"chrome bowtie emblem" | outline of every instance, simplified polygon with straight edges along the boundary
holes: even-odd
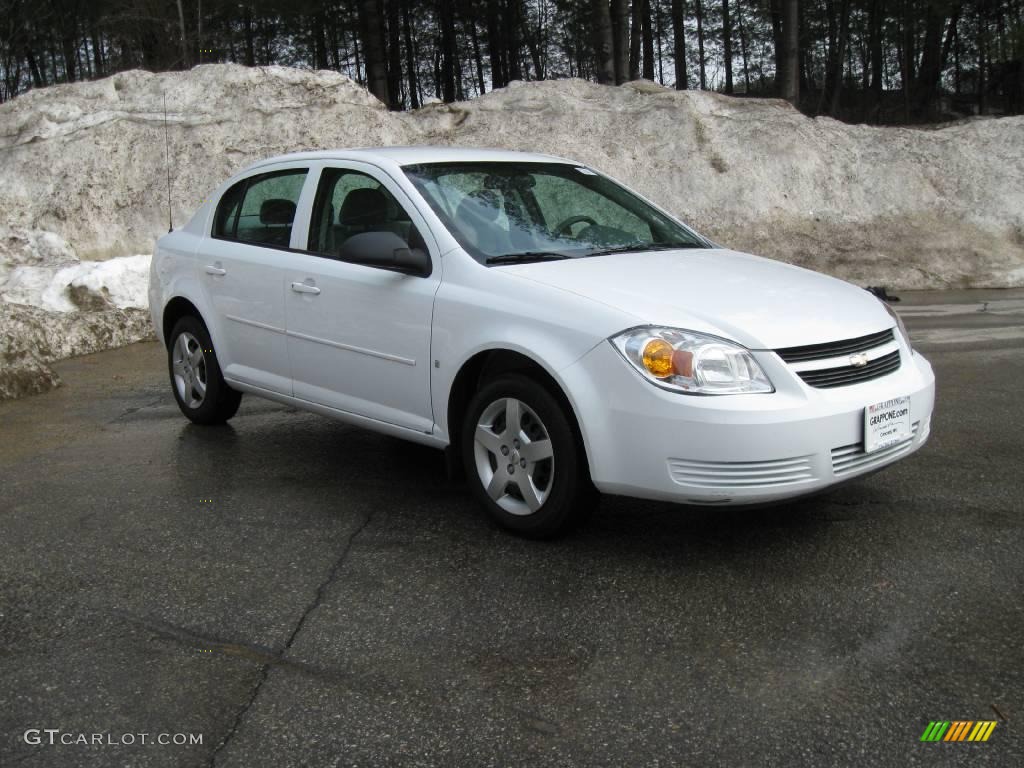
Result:
[[[866,353],[860,353],[849,356],[849,364],[855,367],[864,367],[869,361],[868,357]]]

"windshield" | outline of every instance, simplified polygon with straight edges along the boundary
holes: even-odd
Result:
[[[611,253],[676,248],[709,248],[709,243],[612,181],[587,168],[562,163],[458,162],[405,166],[403,170],[462,247],[479,262],[493,264],[585,257]]]

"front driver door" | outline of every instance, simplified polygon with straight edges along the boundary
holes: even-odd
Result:
[[[440,279],[440,262],[425,223],[400,188],[381,171],[364,163],[331,164],[322,169],[311,212],[307,253],[289,253],[286,286],[287,337],[295,397],[390,424],[430,434],[434,424],[430,393],[430,352],[432,307]],[[382,230],[393,231],[411,245],[432,252],[433,270],[426,278],[340,260],[342,243],[354,234]]]

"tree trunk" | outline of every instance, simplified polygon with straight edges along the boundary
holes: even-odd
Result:
[[[782,15],[783,63],[783,81],[781,91],[782,98],[799,108],[800,95],[799,80],[799,23],[798,0],[782,0],[781,5]]]
[[[749,94],[751,89],[749,71],[748,38],[746,25],[743,17],[742,8],[738,0],[736,0],[736,9],[737,19],[740,36],[741,52],[743,71],[745,93]]]
[[[685,0],[672,0],[673,51],[675,62],[675,89],[684,90],[688,88],[688,77],[686,57],[685,18]]]
[[[30,71],[34,87],[39,88],[45,87],[47,84],[43,73],[38,66],[34,55],[30,47],[25,46],[25,55]]]
[[[629,40],[629,80],[637,80],[640,76],[642,10],[643,0],[633,0],[631,7],[631,16]]]
[[[734,90],[732,62],[732,42],[731,38],[732,34],[728,0],[722,0],[722,27],[723,53],[725,69],[725,94],[732,94]]]
[[[400,13],[400,0],[387,0],[387,39],[389,108],[393,111],[403,110],[402,85],[403,80],[402,72]]]
[[[486,87],[482,56],[476,24],[475,18],[468,18],[464,22],[469,28],[474,60],[477,82],[478,94],[483,95],[486,91]]]
[[[106,71],[105,60],[102,35],[97,32],[94,21],[90,26],[90,31],[93,53],[94,67],[97,77],[102,77]]]
[[[177,0],[177,7],[179,20],[180,34],[180,40],[182,55],[182,65],[185,70],[190,68],[184,16],[182,0]]]
[[[697,26],[698,42],[699,70],[699,82],[701,91],[706,89],[706,68],[704,48],[703,13],[703,0],[696,0],[695,6]]]
[[[840,11],[837,51],[835,59],[831,82],[829,83],[830,93],[830,105],[829,112],[833,117],[837,117],[839,113],[843,76],[843,63],[846,56],[849,34],[850,0],[843,0]]]
[[[520,0],[506,0],[506,18],[504,29],[506,36],[506,65],[509,80],[522,80],[522,73],[520,59]]]
[[[602,84],[614,84],[618,82],[614,57],[614,45],[612,33],[612,21],[608,0],[593,0],[592,9],[594,19],[593,21],[595,72],[598,82]]]
[[[663,15],[661,8],[660,0],[654,0],[655,4],[654,20],[655,26],[655,34],[658,81],[663,87],[665,85],[663,61]]]
[[[245,45],[245,57],[244,61],[245,65],[251,67],[255,65],[254,29],[252,11],[251,5],[248,2],[243,5],[243,21]],[[358,78],[358,62],[357,64],[357,80]]]
[[[416,61],[414,54],[410,15],[410,3],[406,2],[403,8],[402,20],[403,24],[403,35],[404,39],[410,108],[417,109],[420,105],[418,86],[417,80]]]
[[[385,104],[389,104],[388,91],[388,78],[379,0],[360,0],[358,7],[359,21],[365,61],[367,86],[371,93]]]
[[[869,52],[871,71],[870,88],[871,92],[870,103],[870,118],[871,122],[877,122],[883,93],[883,50],[882,46],[883,26],[883,13],[882,0],[871,0],[869,15]]]
[[[454,10],[451,0],[439,0],[438,9],[441,37],[441,97],[444,102],[449,103],[456,100],[456,57],[457,59],[454,19]]]
[[[772,29],[775,63],[775,92],[781,99],[783,92],[785,57],[785,45],[782,32],[782,5],[781,0],[770,0],[770,13]]]
[[[611,21],[613,40],[615,84],[621,84],[629,80],[629,19],[628,6],[626,0],[611,0]]]
[[[651,81],[655,80],[654,67],[654,50],[651,7],[651,0],[637,0],[641,5],[641,34],[643,50],[643,56],[642,73],[644,78]]]
[[[929,115],[942,72],[945,66],[961,9],[959,3],[953,6],[952,13],[945,39],[942,34],[946,28],[946,18],[944,14],[944,6],[936,2],[930,2],[926,14],[924,43],[921,62],[914,85],[915,96],[914,109],[916,117],[925,118]]]
[[[490,63],[492,89],[506,87],[508,80],[503,55],[504,43],[501,31],[501,14],[498,0],[487,0],[487,41]]]
[[[977,12],[978,17],[977,28],[978,39],[977,44],[979,55],[979,70],[977,88],[978,115],[984,115],[987,107],[986,88],[987,83],[986,70],[988,63],[988,40],[987,27],[988,21],[980,6]]]

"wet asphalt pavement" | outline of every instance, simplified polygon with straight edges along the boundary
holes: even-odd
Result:
[[[1024,294],[1016,292],[905,295],[899,307],[938,377],[937,409],[929,445],[905,462],[817,498],[766,510],[693,509],[607,497],[584,531],[553,544],[518,540],[491,527],[463,488],[446,481],[442,454],[249,397],[227,428],[198,428],[181,418],[168,389],[161,348],[149,343],[60,363],[64,388],[0,406],[0,766],[642,766],[1023,765],[1024,759]],[[920,743],[931,720],[997,720],[988,743]],[[153,744],[159,734],[199,734],[201,744]],[[62,744],[93,736],[135,744]]]

